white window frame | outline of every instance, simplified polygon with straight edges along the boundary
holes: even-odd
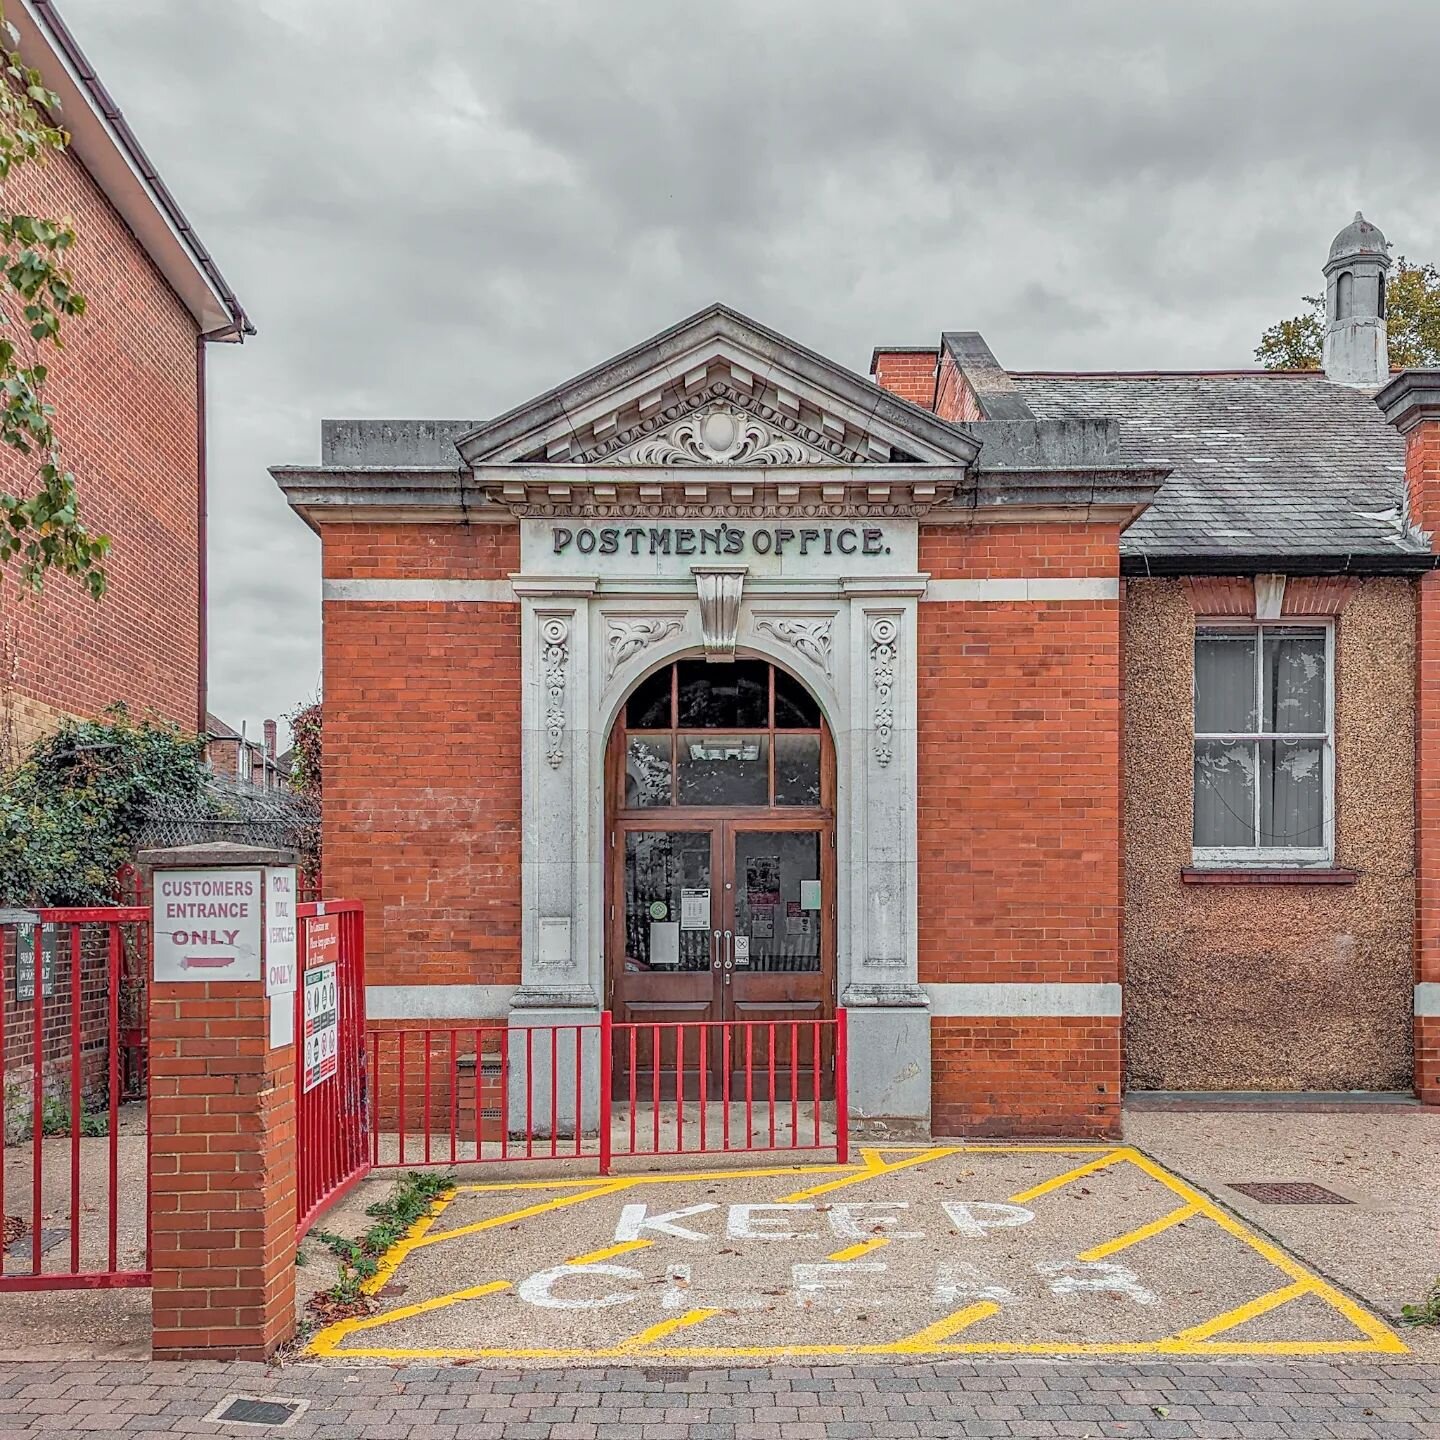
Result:
[[[1222,868],[1281,868],[1328,867],[1334,864],[1335,771],[1334,621],[1328,618],[1295,616],[1280,620],[1197,619],[1192,640],[1191,782],[1192,786],[1192,863],[1197,867]],[[1323,845],[1316,847],[1194,846],[1194,756],[1199,740],[1228,740],[1254,742],[1279,739],[1319,740],[1322,754],[1322,803]],[[1280,734],[1273,732],[1195,732],[1195,706],[1194,642],[1206,635],[1226,631],[1256,636],[1257,721],[1263,714],[1263,636],[1268,632],[1299,629],[1324,631],[1325,640],[1325,733]],[[1255,779],[1256,835],[1258,841],[1261,798],[1258,765]]]

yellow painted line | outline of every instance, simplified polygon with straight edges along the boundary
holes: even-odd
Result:
[[[1196,1342],[1206,1340],[1231,1328],[1257,1317],[1310,1292],[1310,1284],[1305,1281],[1298,1281],[1246,1302],[1209,1320],[1176,1333],[1172,1338],[1179,1342]]]
[[[401,1321],[464,1301],[480,1298],[510,1288],[511,1281],[497,1280],[478,1286],[457,1291],[378,1315],[355,1317],[337,1322],[318,1333],[306,1348],[309,1355],[344,1356],[353,1352],[338,1349],[339,1343],[349,1335]]]
[[[856,1259],[891,1243],[889,1237],[880,1236],[864,1241],[830,1254],[827,1259],[833,1262],[844,1262]]]
[[[843,1178],[783,1196],[779,1203],[795,1203],[814,1198],[862,1182],[915,1167],[936,1159],[959,1153],[957,1147],[935,1147],[893,1163],[887,1163],[879,1150],[862,1148],[863,1170]]]
[[[453,1199],[456,1192],[452,1190],[443,1194],[433,1201],[426,1211],[380,1259],[376,1272],[360,1285],[361,1294],[376,1295],[389,1280],[399,1265],[412,1249],[431,1228]]]
[[[1109,1150],[1090,1161],[1010,1197],[1010,1203],[1022,1205],[1105,1168],[1127,1157],[1126,1150],[1117,1148]]]
[[[858,1167],[852,1163],[844,1165],[828,1164],[776,1166],[759,1168],[667,1172],[663,1174],[638,1174],[613,1178],[634,1186],[677,1184],[694,1181],[710,1182],[772,1177],[854,1173]],[[581,1180],[562,1180],[458,1184],[456,1189],[464,1193],[485,1193],[591,1187],[597,1182],[590,1178]]]
[[[562,1263],[569,1265],[580,1265],[593,1264],[641,1249],[647,1248],[654,1244],[653,1240],[637,1239],[619,1243],[569,1259]]]
[[[1103,1259],[1163,1232],[1173,1226],[1198,1216],[1201,1211],[1193,1204],[1187,1203],[1156,1220],[1102,1244],[1080,1253],[1077,1257],[1080,1261],[1091,1262]]]
[[[423,1235],[408,1243],[409,1250],[454,1239],[462,1236],[479,1233],[540,1215],[554,1212],[592,1199],[619,1193],[629,1188],[633,1182],[626,1179],[607,1181],[582,1192],[565,1195],[480,1221],[441,1232]]]
[[[1272,1243],[1262,1238],[1199,1191],[1131,1147],[1126,1147],[1124,1158],[1152,1177],[1158,1180],[1212,1221],[1296,1281],[1306,1281],[1311,1292],[1324,1300],[1348,1319],[1377,1348],[1386,1353],[1407,1354],[1409,1349],[1395,1332],[1368,1311]]]
[[[972,1325],[999,1313],[1000,1307],[996,1302],[984,1301],[972,1305],[955,1312],[897,1342],[896,1349],[901,1353],[923,1353]]]
[[[716,1308],[697,1308],[682,1315],[660,1322],[621,1341],[615,1348],[616,1353],[624,1353],[643,1348],[680,1330],[691,1328],[723,1312]]]

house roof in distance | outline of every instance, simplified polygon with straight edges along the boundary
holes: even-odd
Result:
[[[60,95],[61,111],[58,120],[71,135],[71,150],[97,182],[208,339],[238,341],[256,332],[243,308],[60,15],[53,0],[12,0],[5,13],[20,35],[18,49],[26,64],[40,71],[48,87]]]

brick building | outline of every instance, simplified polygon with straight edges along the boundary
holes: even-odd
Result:
[[[58,408],[66,457],[78,480],[83,517],[92,529],[112,537],[108,594],[99,605],[65,578],[51,578],[40,600],[27,599],[11,584],[0,597],[0,735],[5,743],[1,764],[68,715],[93,716],[117,700],[199,731],[205,727],[205,355],[208,342],[238,341],[254,331],[237,300],[49,0],[14,0],[5,13],[20,33],[19,51],[62,99],[60,122],[73,136],[69,149],[39,166],[23,166],[6,184],[7,204],[39,215],[72,217],[79,237],[70,262],[89,307],[84,317],[66,326],[64,349],[50,358],[49,400]],[[0,458],[6,477],[24,478],[12,455]]]
[[[1123,1089],[1440,1091],[1440,607],[1431,534],[1440,522],[1440,375],[1385,371],[1383,236],[1357,217],[1331,247],[1325,373],[1012,374],[973,332],[875,352],[869,381],[719,305],[492,421],[326,421],[320,466],[276,468],[282,490],[323,541],[326,883],[368,901],[370,1022],[396,1027],[509,1015],[512,1025],[586,1019],[794,1018],[849,1010],[851,1107],[866,1120],[945,1133],[1112,1133]]]

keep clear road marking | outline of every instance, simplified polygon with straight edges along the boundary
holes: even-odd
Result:
[[[1079,1253],[1076,1258],[1084,1262],[1094,1262],[1120,1252],[1135,1244],[1159,1234],[1173,1226],[1200,1215],[1200,1210],[1196,1205],[1188,1203],[1170,1212],[1165,1216],[1109,1241]]]
[[[889,1244],[890,1238],[882,1236],[877,1236],[871,1239],[864,1241],[830,1254],[826,1259],[831,1262],[845,1262],[857,1259]]]
[[[1124,1149],[1116,1149],[1084,1164],[1010,1197],[1010,1203],[1022,1205],[1114,1164],[1129,1157]]]
[[[895,1353],[926,1353],[959,1332],[980,1321],[999,1313],[1001,1307],[993,1301],[983,1301],[964,1308],[901,1339],[894,1345]]]
[[[655,1324],[619,1342],[615,1348],[620,1352],[634,1351],[659,1341],[678,1331],[688,1329],[724,1312],[717,1308],[698,1308],[681,1315]]]

